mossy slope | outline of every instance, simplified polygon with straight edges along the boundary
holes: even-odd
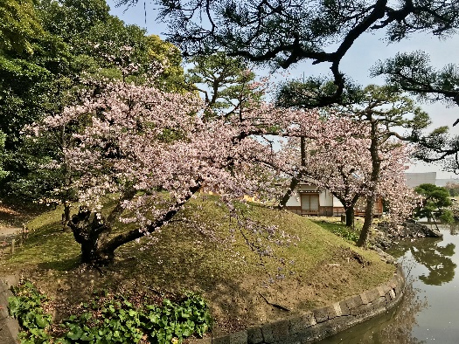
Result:
[[[72,238],[72,234],[61,232],[59,209],[42,214],[27,224],[33,231],[23,247],[7,260],[2,261],[0,274],[21,271],[26,278],[31,278],[51,296],[55,296],[58,317],[72,308],[71,304],[89,297],[90,291],[96,288],[104,288],[123,293],[136,293],[146,298],[155,295],[180,295],[188,289],[202,294],[209,302],[217,324],[216,331],[233,331],[245,326],[272,320],[283,316],[289,312],[271,304],[279,305],[291,312],[318,307],[344,298],[375,286],[388,279],[394,271],[394,267],[383,263],[374,252],[360,249],[304,218],[285,211],[280,211],[254,204],[238,206],[239,218],[230,216],[230,212],[216,197],[202,196],[187,207],[178,218],[150,237],[121,247],[117,252],[116,263],[100,272],[83,270],[77,267],[79,248]]]

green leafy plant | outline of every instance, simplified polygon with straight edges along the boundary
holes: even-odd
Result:
[[[32,283],[27,282],[19,287],[13,289],[15,296],[10,298],[9,299],[9,311],[12,316],[18,319],[19,323],[23,330],[19,336],[21,343],[27,344],[29,343],[34,344],[47,343],[51,338],[48,331],[52,321],[51,316],[45,313],[42,307],[42,302],[47,302],[47,298],[38,291]]]
[[[348,227],[342,226],[337,226],[329,229],[331,232],[348,240],[355,242],[357,242],[358,238],[359,238],[359,234]]]
[[[27,282],[14,290],[16,296],[10,299],[10,313],[19,320],[22,328],[21,337],[21,343],[58,343],[62,344],[81,343],[107,344],[112,343],[138,343],[143,339],[148,339],[149,343],[164,344],[173,342],[180,343],[186,338],[194,334],[201,337],[211,328],[212,320],[207,306],[203,298],[193,293],[187,293],[181,302],[175,303],[167,299],[163,300],[162,306],[148,305],[138,308],[123,297],[96,297],[91,304],[81,304],[83,311],[80,315],[72,315],[60,324],[63,334],[56,338],[48,331],[51,325],[51,317],[44,313],[41,302],[46,300],[45,296],[41,295],[31,283]]]
[[[188,337],[195,333],[201,337],[210,329],[211,323],[211,317],[204,300],[199,296],[192,293],[188,293],[185,300],[179,304],[172,303],[170,300],[164,300],[162,307],[146,306],[146,311],[143,315],[145,326],[150,332],[150,338],[152,343],[170,343],[173,338],[177,338],[180,343],[183,338]]]

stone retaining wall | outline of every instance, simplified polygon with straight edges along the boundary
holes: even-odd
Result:
[[[296,344],[313,343],[335,334],[383,313],[397,305],[403,296],[405,285],[405,279],[402,271],[399,267],[391,280],[377,287],[328,306],[299,314],[293,315],[285,319],[255,327],[240,332],[213,338],[206,338],[193,341],[193,344]]]
[[[17,285],[20,279],[16,276],[8,276],[0,279],[0,344],[14,344],[19,343],[17,338],[19,330],[19,326],[17,321],[9,316],[8,311],[8,298],[12,296],[11,287]]]

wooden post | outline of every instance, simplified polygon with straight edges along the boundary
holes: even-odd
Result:
[[[11,246],[11,254],[14,254],[15,248],[15,239],[12,239]]]
[[[24,222],[22,229],[22,233],[21,234],[22,238],[22,242],[25,242],[28,237],[29,232],[28,228]]]

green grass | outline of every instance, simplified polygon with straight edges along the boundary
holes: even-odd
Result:
[[[330,232],[354,243],[358,241],[360,233],[362,227],[362,223],[361,219],[356,219],[354,224],[354,228],[348,227],[337,218],[333,218],[327,217],[329,218],[317,218],[315,219],[311,218],[312,222],[320,226]]]
[[[112,266],[102,269],[102,275],[96,271],[83,271],[78,268],[79,249],[71,234],[62,232],[60,224],[61,210],[51,211],[38,216],[27,225],[34,230],[23,247],[18,249],[14,256],[2,262],[0,269],[4,271],[21,271],[28,276],[33,276],[36,283],[58,302],[77,303],[85,299],[94,288],[104,288],[116,292],[141,294],[147,297],[152,295],[181,296],[187,289],[202,294],[208,301],[217,324],[217,331],[234,331],[250,324],[257,324],[285,316],[285,312],[269,306],[263,298],[295,311],[305,310],[331,303],[375,286],[388,279],[394,271],[394,267],[383,263],[373,251],[363,250],[309,220],[286,211],[281,211],[255,204],[238,204],[239,220],[230,216],[229,210],[214,196],[200,196],[197,200],[193,200],[173,221],[152,236],[123,246],[116,251],[116,261]],[[248,243],[254,243],[271,255],[259,255]],[[247,230],[247,218],[259,232]],[[275,232],[271,233],[266,229],[271,226],[275,226]],[[124,229],[120,226],[115,233]]]
[[[18,248],[16,254],[9,259],[8,263],[19,268],[24,268],[28,266],[40,269],[63,270],[68,270],[78,265],[79,246],[74,239],[72,233],[66,232],[62,232],[62,227],[60,220],[63,209],[59,208],[58,209],[47,212],[30,221],[27,225],[30,232],[29,236],[22,248]]]

